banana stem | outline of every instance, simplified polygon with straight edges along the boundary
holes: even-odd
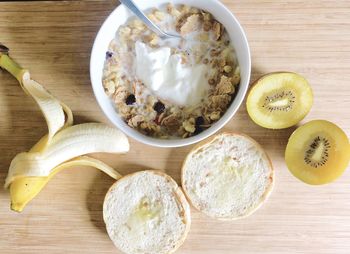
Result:
[[[0,67],[6,70],[10,73],[22,84],[24,72],[25,73],[28,71],[24,69],[13,60],[6,54],[4,54],[0,53]]]
[[[0,53],[7,54],[8,54],[9,50],[6,46],[0,43]]]

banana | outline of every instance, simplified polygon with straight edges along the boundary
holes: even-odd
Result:
[[[61,170],[75,166],[90,166],[101,170],[116,180],[122,177],[117,171],[100,161],[83,155],[97,152],[116,153],[126,153],[129,149],[129,144],[125,135],[120,131],[114,128],[109,127],[101,123],[88,123],[73,126],[73,114],[69,107],[57,99],[52,95],[41,85],[37,82],[31,79],[29,71],[23,69],[8,56],[8,52],[0,49],[0,67],[11,73],[19,82],[24,92],[33,98],[41,110],[48,126],[48,134],[43,137],[27,152],[22,152],[15,156],[10,165],[9,171],[5,183],[5,188],[9,188],[11,199],[11,209],[20,213],[28,203],[42,190],[49,180]]]
[[[30,202],[45,186],[51,178],[59,172],[65,169],[76,166],[87,166],[94,167],[99,169],[113,178],[117,180],[123,177],[111,167],[98,160],[86,156],[82,156],[69,161],[65,162],[53,169],[48,176],[25,176],[20,176],[13,180],[10,186],[11,204],[11,209],[20,213],[29,201]]]
[[[54,168],[63,163],[76,157],[86,154],[99,152],[116,153],[126,153],[129,149],[128,141],[125,135],[115,129],[99,123],[85,123],[67,128],[57,133],[51,140],[48,146],[44,150],[37,152],[26,152],[20,153],[12,160],[5,183],[5,188],[7,188],[16,177],[27,176],[48,176]]]

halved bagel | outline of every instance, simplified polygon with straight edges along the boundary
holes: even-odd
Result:
[[[129,254],[143,253],[152,254],[173,253],[184,241],[189,231],[191,222],[189,205],[183,193],[175,181],[169,176],[159,171],[141,171],[124,177],[115,183],[109,190],[105,198],[103,208],[103,215],[106,225],[108,234],[118,249]]]
[[[187,155],[182,168],[182,186],[185,193],[189,200],[195,208],[211,217],[224,220],[232,220],[242,218],[251,214],[259,208],[269,195],[272,190],[274,181],[274,171],[270,160],[267,155],[258,143],[246,135],[231,133],[224,133],[215,136],[208,141],[204,142],[196,147]]]

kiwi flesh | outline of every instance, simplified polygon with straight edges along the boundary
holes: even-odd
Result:
[[[316,168],[320,166],[322,166],[326,164],[328,160],[329,154],[331,148],[330,143],[327,139],[323,137],[318,136],[310,143],[309,147],[305,153],[304,159],[305,163],[309,164],[311,166]]]
[[[293,108],[295,101],[295,96],[292,91],[282,91],[282,92],[274,94],[270,96],[265,96],[265,101],[262,107],[267,109],[270,112],[279,111],[283,111],[287,112],[291,110]]]
[[[299,122],[307,115],[311,108],[313,103],[313,95],[312,90],[307,80],[298,74],[287,72],[279,72],[265,75],[254,83],[248,95],[247,102],[247,111],[252,120],[257,124],[263,127],[271,129],[281,129],[290,127],[297,124]]]
[[[286,148],[285,157],[286,163],[291,173],[296,177],[302,181],[309,184],[316,185],[325,184],[333,181],[342,175],[348,165],[350,157],[350,147],[349,140],[343,130],[333,123],[323,120],[314,120],[298,128],[290,137]]]

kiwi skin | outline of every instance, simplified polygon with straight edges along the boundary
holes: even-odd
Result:
[[[253,82],[251,84],[247,93],[247,99],[252,89],[257,85],[260,80],[268,76],[278,74],[284,74],[282,73],[298,75],[301,76],[298,73],[289,71],[277,71],[268,73],[262,75]],[[295,124],[291,126],[289,125],[284,127],[274,128],[273,128],[269,126],[265,126],[260,123],[256,122],[252,117],[249,118],[257,125],[267,129],[283,129],[291,127],[297,125],[298,123]],[[250,116],[248,112],[248,100],[246,100],[246,110],[249,116]],[[304,119],[309,112],[306,113],[301,120]],[[313,96],[311,99],[311,104],[313,104]]]

